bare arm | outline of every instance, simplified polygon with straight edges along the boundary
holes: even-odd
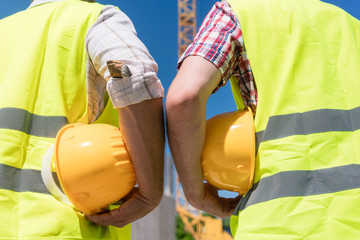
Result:
[[[166,101],[167,127],[170,147],[176,168],[186,196],[189,202],[195,207],[217,216],[222,217],[229,216],[232,212],[239,199],[225,199],[218,196],[217,190],[203,183],[203,179],[201,167],[201,155],[204,143],[206,122],[206,104],[209,97],[220,81],[221,76],[220,72],[213,64],[202,58],[197,56],[191,56],[186,58],[182,65],[169,90]]]
[[[163,115],[162,98],[149,100],[123,108],[118,109],[119,113],[120,128],[125,142],[133,162],[139,188],[134,190],[126,201],[118,208],[106,213],[87,216],[90,220],[102,226],[111,225],[122,227],[144,216],[154,209],[159,203],[161,199],[163,191],[163,170],[164,148],[164,128]]]

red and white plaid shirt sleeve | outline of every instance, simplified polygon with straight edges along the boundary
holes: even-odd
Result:
[[[225,85],[229,78],[233,75],[239,79],[239,87],[241,91],[245,106],[248,106],[255,110],[257,102],[257,96],[256,87],[248,58],[244,46],[241,28],[239,21],[230,6],[226,1],[216,3],[205,18],[192,44],[187,49],[177,63],[179,68],[184,59],[189,56],[200,56],[213,63],[220,71],[222,75],[220,84],[214,91]]]

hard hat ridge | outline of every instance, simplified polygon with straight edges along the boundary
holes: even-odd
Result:
[[[207,120],[205,141],[202,154],[202,169],[204,179],[214,186],[220,189],[237,192],[240,194],[246,193],[252,185],[255,165],[255,131],[252,112],[250,108],[248,109],[219,114]]]
[[[108,124],[88,124],[76,123],[64,126],[58,133],[56,139],[54,153],[54,157],[56,172],[62,188],[70,202],[80,211],[89,214],[95,213],[101,211],[111,204],[117,202],[131,191],[136,182],[135,174],[130,156],[127,150],[120,131],[118,128]]]

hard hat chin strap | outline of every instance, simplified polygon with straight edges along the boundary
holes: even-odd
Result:
[[[51,160],[53,156],[54,152],[54,145],[53,143],[47,151],[43,158],[42,163],[41,173],[42,179],[49,192],[58,200],[64,204],[74,208],[74,206],[63,192],[56,183],[56,182],[53,175],[51,171]]]

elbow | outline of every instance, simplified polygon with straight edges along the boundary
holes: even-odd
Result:
[[[197,106],[202,103],[201,98],[199,92],[194,90],[180,89],[176,89],[176,91],[170,88],[166,98],[165,106],[166,112],[170,113],[178,111],[182,111],[189,108]]]
[[[160,203],[162,199],[163,195],[163,193],[161,192],[157,192],[155,193],[150,197],[149,197],[145,200],[147,205],[148,206],[150,211],[151,211],[157,207]]]
[[[155,184],[148,187],[150,188],[146,190],[145,196],[147,204],[153,208],[157,207],[160,203],[163,196],[164,189],[163,184],[163,179],[156,181],[153,182],[157,184]],[[148,190],[151,189],[151,191]]]
[[[186,198],[190,205],[194,207],[195,208],[199,209],[203,209],[204,206],[202,204],[205,197],[205,192],[203,191],[193,192],[189,192],[189,191],[185,193]]]
[[[163,192],[159,192],[161,193],[155,195],[150,202],[150,203],[153,207],[153,208],[157,207],[160,203],[161,201],[163,196]]]

